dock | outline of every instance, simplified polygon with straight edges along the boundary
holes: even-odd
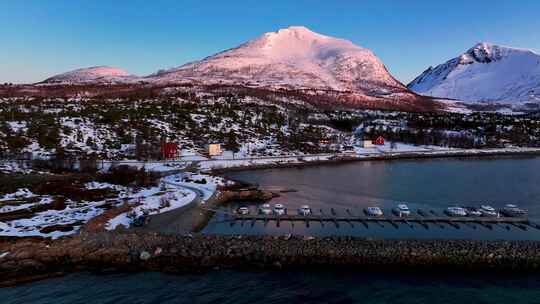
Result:
[[[278,226],[283,222],[301,222],[305,223],[305,227],[309,227],[311,223],[320,223],[322,227],[327,223],[333,224],[336,228],[340,228],[340,223],[348,224],[353,228],[356,226],[363,226],[368,229],[370,225],[377,225],[384,228],[386,223],[396,229],[403,227],[407,227],[414,228],[414,225],[428,229],[430,224],[440,228],[450,227],[456,229],[461,229],[461,226],[476,229],[477,226],[492,230],[494,225],[505,225],[507,229],[514,227],[525,231],[529,227],[540,230],[540,225],[537,224],[524,217],[455,217],[440,215],[435,212],[427,212],[422,215],[413,215],[401,217],[391,215],[387,216],[354,215],[350,210],[346,210],[346,215],[340,215],[332,208],[329,213],[322,210],[317,214],[306,215],[294,214],[288,214],[280,215],[272,214],[268,215],[258,214],[248,214],[244,215],[234,214],[229,214],[225,217],[233,226],[235,222],[250,222],[252,227],[257,221],[264,222],[266,226],[270,221],[276,222]]]

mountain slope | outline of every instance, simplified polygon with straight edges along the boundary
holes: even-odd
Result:
[[[369,50],[355,45],[349,41],[330,37],[315,33],[304,27],[292,27],[275,32],[267,33],[236,48],[230,49],[198,61],[194,62],[169,70],[159,72],[151,76],[151,79],[164,82],[171,82],[189,79],[205,82],[245,84],[267,87],[308,88],[327,89],[341,91],[352,91],[368,95],[383,95],[398,91],[407,91],[406,87],[393,78],[388,72],[382,62]]]
[[[125,85],[127,90],[135,90],[139,87],[150,90],[185,85],[194,85],[203,90],[211,90],[221,87],[230,91],[247,89],[260,90],[255,94],[272,94],[278,92],[294,96],[312,104],[329,107],[337,107],[372,108],[411,111],[428,111],[441,109],[441,105],[430,98],[417,95],[390,75],[383,63],[369,50],[355,45],[349,41],[326,36],[313,32],[306,28],[296,26],[265,34],[235,48],[224,51],[198,61],[192,62],[173,69],[160,71],[146,77],[130,76],[124,71],[108,67],[96,67],[77,70],[49,78],[44,83],[87,84],[97,84],[100,92],[113,88],[101,84],[116,84]],[[84,92],[91,94],[87,85]],[[163,94],[174,91],[163,89]]]
[[[498,102],[509,103],[540,102],[540,55],[530,50],[513,48],[484,43],[479,43],[461,55],[433,68],[431,67],[411,82],[407,87],[420,94],[436,97],[448,98],[472,102]]]
[[[121,82],[132,81],[138,77],[131,75],[127,72],[118,68],[106,66],[94,66],[96,67],[82,68],[71,71],[48,78],[42,83],[60,83],[64,84],[95,83],[100,83]]]

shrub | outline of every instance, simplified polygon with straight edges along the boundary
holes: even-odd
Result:
[[[137,186],[142,187],[157,186],[159,175],[153,172],[149,172],[144,169],[145,168],[137,169],[131,166],[125,165],[121,165],[119,166],[111,167],[108,172],[100,175],[99,178],[100,181],[109,183],[122,185],[127,186]]]

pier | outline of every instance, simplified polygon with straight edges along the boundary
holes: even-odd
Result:
[[[461,229],[462,226],[474,229],[481,227],[492,230],[495,225],[505,225],[507,230],[513,227],[526,231],[528,227],[540,230],[540,225],[532,222],[527,217],[481,217],[471,216],[457,217],[441,215],[434,211],[420,211],[416,214],[402,217],[391,215],[378,216],[358,215],[353,214],[349,209],[345,210],[346,215],[340,215],[333,208],[328,211],[320,209],[319,212],[308,215],[294,214],[285,214],[281,215],[273,214],[248,214],[244,215],[218,210],[213,210],[214,212],[223,213],[225,222],[230,222],[232,226],[239,222],[243,225],[247,222],[253,227],[257,221],[263,222],[265,226],[272,221],[279,227],[282,222],[291,222],[293,226],[295,222],[304,223],[306,227],[310,227],[310,223],[319,223],[323,227],[327,224],[333,225],[338,229],[342,223],[348,225],[354,228],[355,226],[369,228],[370,225],[376,225],[380,227],[385,227],[387,223],[391,227],[398,229],[401,227],[408,227],[412,228],[418,226],[428,230],[431,224],[440,228],[450,227],[456,229]]]

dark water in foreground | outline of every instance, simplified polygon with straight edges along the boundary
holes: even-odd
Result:
[[[500,209],[506,204],[512,203],[528,210],[530,219],[540,223],[540,157],[504,158],[442,159],[356,162],[335,166],[325,166],[285,169],[278,169],[235,172],[227,175],[233,178],[258,184],[264,187],[281,187],[294,189],[298,192],[283,193],[270,203],[283,203],[293,214],[301,204],[308,204],[318,215],[320,208],[330,215],[330,208],[334,208],[338,215],[347,215],[346,209],[356,215],[362,214],[365,207],[372,206],[380,206],[388,215],[399,202],[406,202],[413,211],[419,209],[432,210],[441,215],[447,206],[479,206],[484,203]],[[540,230],[529,228],[525,231],[511,225],[495,225],[492,231],[479,225],[460,225],[460,230],[448,225],[431,225],[427,230],[418,225],[399,224],[399,230],[387,224],[383,227],[373,223],[367,229],[363,225],[342,223],[339,228],[328,222],[324,227],[319,223],[312,222],[308,228],[304,223],[297,222],[294,226],[287,222],[282,222],[278,228],[275,222],[235,223],[232,227],[225,217],[216,216],[204,230],[208,233],[282,234],[325,235],[350,235],[364,237],[403,238],[506,239],[540,240]],[[248,204],[253,213],[257,213],[257,203]],[[247,204],[238,202],[234,207]]]
[[[501,276],[466,276],[421,275],[327,272],[269,272],[261,273],[218,271],[200,275],[188,275],[178,276],[155,273],[125,274],[104,275],[78,274],[17,287],[0,289],[1,303],[144,303],[338,303],[536,303],[540,303],[540,276],[505,277]]]

